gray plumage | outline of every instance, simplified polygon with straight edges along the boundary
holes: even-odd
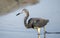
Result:
[[[45,26],[48,22],[50,20],[39,18],[30,18],[30,20],[28,22],[29,28],[40,27],[40,28]]]
[[[27,9],[26,9],[21,10],[25,12],[22,12],[26,14],[26,15],[24,19],[24,23],[26,28],[34,28],[39,27],[40,28],[45,26],[49,21],[48,19],[38,18],[30,18],[27,23],[28,16],[29,18],[29,13]],[[22,13],[19,13],[15,16],[17,16]]]

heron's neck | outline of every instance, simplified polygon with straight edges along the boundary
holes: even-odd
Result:
[[[28,20],[29,14],[30,13],[26,13],[26,15],[24,19],[24,23],[26,27],[28,27],[27,18]]]

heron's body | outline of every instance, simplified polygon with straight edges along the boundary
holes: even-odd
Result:
[[[30,18],[27,23],[27,20],[29,16],[29,11],[26,9],[21,10],[24,11],[22,12],[26,14],[26,15],[24,19],[24,23],[26,28],[30,28],[37,29],[39,35],[40,33],[40,28],[43,27],[44,27],[44,31],[45,31],[45,27],[44,26],[50,21],[48,19],[38,18]],[[22,13],[19,13],[15,16],[17,16]]]
[[[40,18],[30,18],[28,22],[28,26],[29,24],[30,28],[39,27],[39,28],[43,27],[47,24],[48,20]]]
[[[43,27],[47,24],[49,20],[48,19],[38,18],[30,18],[27,23],[27,20],[29,16],[29,11],[27,9],[23,9],[23,11],[26,15],[24,19],[24,23],[26,27],[26,28],[30,28],[39,27],[39,28]],[[19,15],[21,13],[16,14]]]

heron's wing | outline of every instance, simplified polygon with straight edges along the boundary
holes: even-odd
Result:
[[[28,22],[28,24],[30,24],[36,27],[44,27],[48,22],[48,20],[40,18],[31,18]]]
[[[40,20],[37,18],[30,18],[28,22],[28,24],[33,25],[35,26],[40,24]]]

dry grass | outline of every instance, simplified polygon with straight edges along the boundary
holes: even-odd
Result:
[[[33,5],[38,3],[38,0],[0,0],[0,15],[4,15],[9,13],[17,9],[17,8],[21,8],[26,6]]]

